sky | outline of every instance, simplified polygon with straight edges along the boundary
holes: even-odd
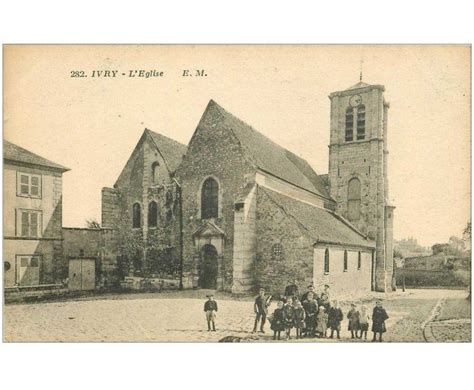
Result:
[[[471,113],[470,46],[421,45],[389,46],[384,45],[258,46],[154,46],[120,45],[98,46],[8,46],[4,47],[4,138],[71,169],[63,175],[63,225],[67,227],[83,227],[87,219],[101,220],[101,188],[113,185],[145,128],[158,132],[187,145],[209,100],[213,99],[224,108],[279,144],[306,159],[319,174],[328,173],[329,93],[346,89],[358,82],[361,68],[364,82],[385,85],[385,98],[390,104],[388,121],[389,177],[389,199],[395,206],[394,239],[414,237],[424,246],[447,241],[451,235],[460,236],[470,217],[470,177]],[[128,77],[129,70],[163,71],[163,76],[150,78]],[[91,77],[94,70],[119,70],[116,78]],[[83,71],[87,77],[71,77],[72,71]],[[190,70],[194,77],[183,77],[183,70]],[[206,76],[194,76],[197,69],[205,71]]]

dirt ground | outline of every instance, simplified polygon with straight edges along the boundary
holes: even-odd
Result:
[[[91,297],[67,301],[32,304],[14,304],[4,306],[4,340],[8,342],[163,342],[171,341],[182,342],[215,342],[227,336],[231,336],[256,341],[272,341],[268,322],[265,335],[251,335],[254,318],[252,297],[236,299],[226,294],[215,294],[219,307],[216,332],[208,332],[203,311],[206,290],[175,292],[152,294],[126,294]],[[443,324],[438,333],[433,329],[435,337],[440,337],[439,341],[466,341],[467,336],[470,340],[470,303],[468,312],[465,306],[460,303],[465,297],[465,291],[451,290],[409,290],[405,293],[399,292],[391,294],[374,294],[355,301],[359,306],[362,301],[372,309],[374,298],[384,298],[384,305],[390,317],[387,321],[387,332],[384,336],[384,341],[395,342],[424,342],[423,326],[430,317],[434,308],[441,299],[449,303],[439,317],[448,316],[450,321],[460,318],[464,321],[460,331],[458,325]],[[347,320],[343,321],[341,335],[343,341],[352,341],[347,330]],[[344,314],[347,314],[349,301],[343,299],[341,303]],[[335,342],[337,340],[306,339],[301,341]],[[276,303],[269,308],[270,313],[275,309]],[[467,334],[467,320],[469,324],[468,335]]]

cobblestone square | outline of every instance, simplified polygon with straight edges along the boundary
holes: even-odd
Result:
[[[272,336],[268,321],[266,325],[266,334],[251,335],[254,319],[252,298],[234,299],[229,296],[215,294],[219,305],[216,332],[208,332],[203,309],[205,290],[155,294],[135,294],[88,298],[72,301],[6,305],[4,309],[4,340],[8,342],[194,342],[216,342],[227,336],[233,336],[254,341],[271,341]],[[465,297],[466,292],[457,290],[410,290],[409,292],[386,295],[384,305],[390,317],[387,323],[386,341],[415,342],[424,342],[423,327],[430,319],[432,312],[441,299]],[[445,324],[442,332],[433,332],[434,336],[443,335],[443,339],[433,341],[470,341],[470,327],[465,326],[461,329],[456,323],[454,333]],[[342,324],[341,341],[351,341],[346,318]],[[348,310],[348,303],[344,301],[342,308],[345,316]],[[330,341],[319,339],[305,339],[301,341]],[[276,306],[274,302],[270,307],[270,314]],[[373,302],[366,302],[371,308]]]

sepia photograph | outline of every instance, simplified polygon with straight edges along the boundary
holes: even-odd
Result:
[[[5,44],[3,54],[3,342],[212,343],[471,343],[471,45],[424,45],[179,45]]]

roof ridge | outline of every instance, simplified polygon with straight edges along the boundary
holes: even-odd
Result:
[[[235,122],[235,127],[229,122],[229,129],[239,141],[248,156],[255,166],[271,173],[275,176],[325,198],[331,199],[323,184],[318,182],[318,174],[307,160],[303,157],[293,152],[276,142],[224,108],[211,98],[200,121],[204,120],[208,112],[214,107],[218,113],[231,122]],[[255,137],[254,141],[268,151],[267,156],[260,156],[257,150],[249,146],[246,137],[249,136]],[[272,160],[269,154],[273,154],[276,159]],[[270,153],[272,148],[278,153]],[[300,176],[294,175],[297,171]],[[294,161],[299,160],[299,164]],[[285,171],[289,169],[289,173]],[[289,163],[292,168],[289,168]]]

